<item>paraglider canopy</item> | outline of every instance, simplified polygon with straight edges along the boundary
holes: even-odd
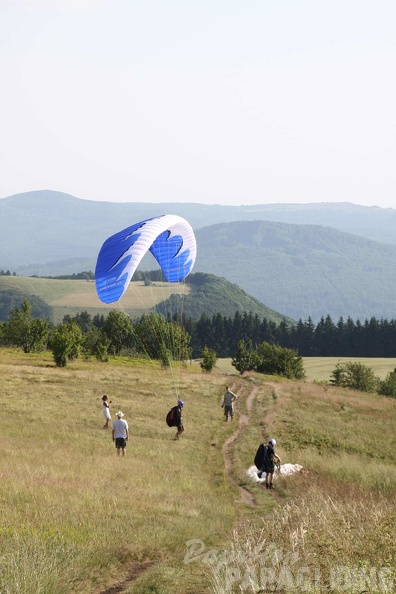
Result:
[[[162,215],[139,222],[109,237],[103,244],[98,256],[95,272],[96,291],[101,301],[108,304],[119,300],[125,292],[137,267],[146,253],[150,251],[158,262],[167,281],[172,282],[180,282],[191,272],[196,258],[196,241],[192,228],[186,220],[176,215]]]

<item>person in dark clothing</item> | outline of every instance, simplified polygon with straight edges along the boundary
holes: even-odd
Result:
[[[266,489],[273,489],[273,475],[275,468],[275,462],[280,465],[281,460],[279,456],[275,452],[276,439],[270,439],[267,446],[267,453],[263,465],[262,469],[266,474]]]
[[[182,400],[178,400],[178,404],[175,408],[175,424],[177,427],[177,432],[174,438],[174,440],[178,440],[180,436],[184,431],[183,421],[182,414],[184,403]]]

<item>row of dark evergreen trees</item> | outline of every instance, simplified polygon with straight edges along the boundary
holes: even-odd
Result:
[[[250,341],[253,347],[265,342],[296,350],[300,356],[367,357],[396,357],[396,320],[378,320],[374,317],[362,323],[358,320],[354,322],[349,316],[345,321],[342,317],[335,324],[329,315],[322,319],[315,325],[310,317],[305,323],[301,320],[294,325],[284,321],[277,323],[252,314],[236,312],[233,317],[226,317],[216,314],[211,317],[203,314],[199,320],[180,320],[175,317],[171,320],[181,325],[191,338],[190,344],[192,358],[200,358],[205,347],[214,350],[219,358],[234,357],[240,341]],[[64,321],[74,321],[85,335],[92,326],[100,330],[106,323],[106,318],[102,315],[91,316],[85,311],[73,317],[65,316]]]
[[[279,324],[250,314],[237,312],[233,317],[224,317],[219,314],[209,317],[204,315],[197,321],[188,320],[183,322],[184,329],[191,335],[192,357],[199,357],[203,347],[207,346],[215,351],[219,357],[234,357],[239,340],[251,340],[254,346],[266,342],[287,348],[296,349],[301,356],[367,357],[396,357],[396,320],[378,320],[374,317],[362,323],[358,320],[354,321],[349,317],[345,320],[341,317],[336,324],[329,316],[324,317],[315,325],[310,317],[305,321],[299,320],[298,324],[292,325],[284,321]]]
[[[293,325],[284,321],[277,323],[252,314],[236,312],[233,317],[226,317],[216,314],[211,317],[203,315],[198,321],[179,319],[175,316],[171,321],[181,324],[191,338],[192,358],[199,358],[202,354],[202,350],[206,347],[215,351],[218,357],[234,357],[240,341],[250,341],[254,347],[265,342],[296,350],[300,356],[367,357],[396,357],[396,320],[378,320],[374,317],[362,323],[358,320],[354,321],[349,317],[345,320],[341,317],[335,324],[329,315],[323,318],[315,325],[311,318]],[[91,318],[87,312],[83,312],[73,319],[81,328],[84,333],[88,330],[91,323],[99,329],[105,324],[105,317],[100,314]],[[70,321],[67,315],[66,320]]]

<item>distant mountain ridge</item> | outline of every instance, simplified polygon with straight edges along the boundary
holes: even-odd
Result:
[[[313,317],[314,322],[329,313],[334,319],[350,316],[356,319],[396,317],[396,210],[357,206],[347,203],[234,206],[171,203],[163,204],[94,202],[77,198],[58,192],[40,191],[22,194],[0,199],[0,268],[22,275],[52,276],[94,269],[97,254],[104,240],[110,235],[134,222],[160,214],[170,213],[185,217],[195,229],[198,245],[198,254],[194,272],[210,273],[225,278],[269,308],[293,319]],[[142,268],[154,268],[151,261]]]
[[[385,245],[327,227],[312,225],[293,225],[263,221],[254,221],[213,225],[195,232],[199,247],[195,269],[223,276],[272,309],[296,319],[306,320],[309,315],[315,321],[328,314],[336,321],[340,316],[363,320],[367,318],[396,318],[396,246]]]
[[[43,190],[14,195],[0,200],[0,267],[19,267],[26,275],[35,266],[77,258],[94,259],[103,241],[110,235],[134,222],[162,214],[177,214],[187,219],[195,230],[214,224],[242,221],[264,220],[294,224],[324,225],[383,243],[396,245],[396,210],[359,206],[348,203],[301,204],[272,204],[241,206],[209,205],[186,203],[120,203],[85,200],[59,192]]]

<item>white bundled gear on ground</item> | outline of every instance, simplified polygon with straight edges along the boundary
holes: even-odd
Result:
[[[302,470],[302,466],[298,464],[285,463],[276,468],[274,474],[274,480],[278,476],[289,476],[293,475]],[[252,481],[258,483],[265,482],[266,474],[265,472],[260,473],[260,472],[254,464],[247,470],[247,474]]]

